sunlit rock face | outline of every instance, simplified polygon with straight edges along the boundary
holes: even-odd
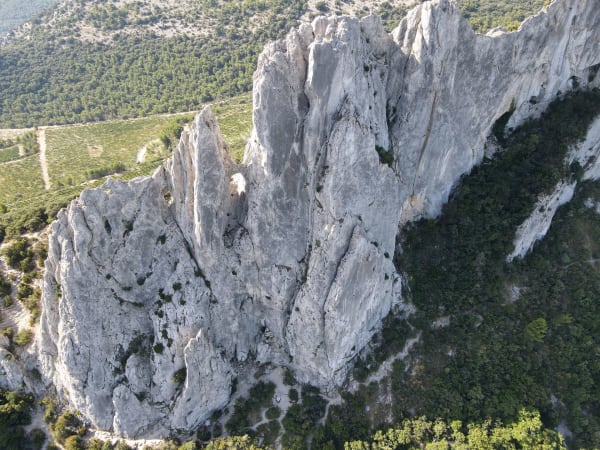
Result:
[[[559,207],[571,201],[575,192],[578,182],[574,180],[562,180],[557,183],[552,193],[540,196],[531,214],[517,229],[513,243],[515,249],[506,257],[507,261],[511,261],[515,258],[523,258],[533,247],[535,243],[543,238],[550,228],[555,214]],[[575,162],[582,168],[581,180],[600,180],[600,118],[598,118],[590,125],[585,139],[576,145],[569,151],[565,163],[569,165]]]
[[[440,0],[417,6],[391,35],[386,34],[378,18],[322,17],[289,33],[287,39],[268,45],[260,56],[254,82],[254,128],[241,166],[232,162],[208,108],[198,115],[172,156],[152,177],[125,182],[110,181],[100,188],[84,192],[52,225],[43,297],[43,311],[37,345],[42,374],[97,427],[134,437],[166,436],[172,429],[191,429],[227,403],[238,362],[269,362],[292,367],[301,381],[325,387],[341,385],[355,355],[364,347],[394,304],[401,304],[401,286],[392,261],[399,226],[415,218],[437,216],[457,180],[483,158],[485,142],[496,119],[514,109],[507,126],[514,126],[575,85],[599,84],[593,67],[600,62],[600,11],[594,0],[558,1],[523,25],[518,33],[476,36],[452,1]]]

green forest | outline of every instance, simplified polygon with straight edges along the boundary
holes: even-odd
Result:
[[[401,416],[412,407],[416,413],[475,421],[490,417],[513,421],[522,407],[539,409],[545,425],[552,428],[562,425],[573,433],[569,442],[573,448],[598,448],[600,444],[600,303],[600,266],[596,263],[600,250],[600,216],[585,203],[600,200],[600,183],[579,183],[573,202],[559,209],[548,234],[525,259],[506,263],[516,228],[531,212],[539,194],[548,193],[559,180],[575,180],[582,174],[579,166],[568,167],[562,162],[569,146],[583,138],[592,119],[600,114],[600,91],[576,94],[551,106],[541,120],[529,121],[505,139],[503,153],[473,170],[455,191],[440,218],[413,224],[401,237],[402,252],[396,260],[399,269],[406,271],[413,302],[419,308],[413,324],[424,333],[418,350],[424,355],[417,378],[401,377],[396,408]],[[442,315],[450,318],[450,325],[444,328],[432,329],[429,324]]]
[[[218,7],[216,2],[198,2],[217,23],[215,35],[201,36],[178,35],[168,38],[157,36],[150,32],[143,34],[116,34],[112,43],[85,42],[73,36],[50,32],[44,27],[35,27],[30,40],[16,39],[0,49],[0,127],[9,128],[94,121],[145,116],[158,113],[199,110],[202,104],[217,98],[230,97],[250,90],[258,54],[266,43],[284,36],[304,10],[304,2],[300,0],[275,0],[236,2],[226,2]],[[262,26],[252,30],[248,20],[259,13],[267,16]],[[114,27],[121,27],[127,24],[118,22]],[[111,15],[100,23],[110,22]]]
[[[194,36],[182,33],[167,37],[156,35],[149,26],[168,21],[168,12],[157,9],[153,15],[142,14],[134,2],[120,9],[100,2],[91,7],[89,0],[77,2],[89,8],[80,7],[70,14],[59,29],[43,26],[46,16],[34,19],[30,39],[13,39],[0,50],[0,127],[8,128],[96,121],[119,118],[139,117],[159,113],[198,110],[203,103],[249,91],[258,55],[266,43],[285,35],[306,9],[306,0],[247,0],[243,2],[204,0],[191,4],[186,20],[193,23],[194,18],[209,18],[214,24],[214,34]],[[460,7],[479,32],[501,25],[514,30],[524,18],[540,9],[544,0],[517,1],[483,0],[463,0]],[[375,11],[381,14],[388,30],[394,28],[407,10],[384,3]],[[82,19],[99,30],[112,33],[112,39],[105,42],[92,42],[83,37],[77,26]],[[139,26],[142,32],[133,34],[120,31],[130,26]],[[259,26],[251,25],[260,17]]]

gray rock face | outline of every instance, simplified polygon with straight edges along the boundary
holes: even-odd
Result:
[[[539,111],[561,91],[566,92],[577,76],[581,85],[600,83],[591,73],[600,60],[600,13],[593,0],[558,1],[522,26],[521,32],[494,36],[475,35],[452,2],[441,0],[417,6],[391,35],[385,34],[379,18],[319,18],[266,48],[260,58],[254,84],[254,129],[241,166],[234,165],[208,109],[198,116],[169,161],[151,177],[126,183],[114,181],[82,194],[54,223],[46,268],[41,332],[37,342],[42,373],[97,426],[128,436],[159,436],[175,428],[191,428],[227,402],[236,363],[248,360],[291,366],[300,380],[325,387],[341,384],[352,360],[366,344],[394,303],[401,304],[401,284],[392,262],[398,228],[409,219],[438,214],[454,183],[483,158],[485,141],[495,121],[514,106],[510,126]]]
[[[561,180],[555,187],[552,193],[548,195],[543,195],[539,197],[533,211],[530,215],[517,229],[514,241],[514,249],[512,253],[507,256],[506,260],[509,262],[516,258],[523,258],[533,247],[536,242],[544,237],[550,228],[553,218],[559,207],[571,201],[575,192],[576,182],[568,183]]]

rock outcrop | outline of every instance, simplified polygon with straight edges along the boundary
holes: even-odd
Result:
[[[557,209],[572,200],[578,181],[561,180],[550,195],[541,195],[531,215],[518,227],[514,241],[514,251],[506,257],[508,262],[518,257],[522,258],[533,248],[534,244],[545,236],[549,229]],[[571,150],[567,156],[565,163],[569,165],[575,162],[579,164],[583,171],[581,180],[600,180],[600,117],[591,124],[585,139]]]
[[[416,7],[391,35],[386,34],[378,18],[321,17],[267,47],[260,57],[254,85],[254,128],[241,166],[232,163],[209,109],[205,109],[183,135],[171,159],[150,178],[107,182],[103,187],[85,192],[53,223],[46,269],[41,332],[37,341],[42,372],[70,402],[98,427],[129,436],[160,436],[175,428],[192,428],[227,402],[237,363],[246,361],[267,362],[293,367],[299,380],[322,386],[340,385],[352,360],[370,338],[394,304],[401,304],[401,284],[392,262],[399,226],[412,219],[437,215],[457,180],[483,158],[485,143],[493,124],[503,115],[512,127],[576,84],[599,85],[595,67],[600,63],[600,12],[594,0],[558,1],[523,25],[518,33],[476,36],[452,1],[439,0]]]

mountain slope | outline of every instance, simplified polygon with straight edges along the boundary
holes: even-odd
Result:
[[[93,121],[115,118],[137,117],[154,113],[196,110],[204,103],[212,99],[249,91],[257,56],[265,43],[283,36],[291,26],[297,26],[306,9],[306,1],[258,0],[239,2],[225,1],[175,2],[166,0],[148,3],[126,0],[117,3],[86,1],[64,2],[40,18],[32,27],[15,32],[0,50],[0,127],[17,127]],[[407,11],[397,2],[380,2],[378,7],[366,7],[371,3],[341,2],[340,7],[330,6],[330,11],[354,11],[361,16],[371,11],[383,14],[390,31]],[[520,6],[520,11],[532,13],[539,9],[541,1],[532,1]],[[501,11],[515,3],[496,0],[489,3]],[[475,17],[482,6],[469,4],[468,13]],[[505,23],[504,14],[490,20],[490,24]]]

